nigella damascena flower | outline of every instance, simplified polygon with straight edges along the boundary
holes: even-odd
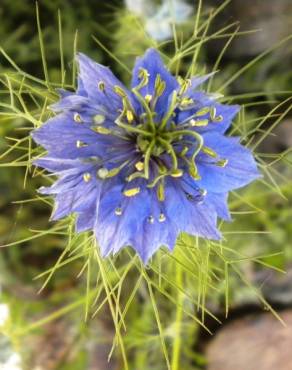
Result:
[[[219,239],[221,235],[216,226],[218,217],[225,220],[230,220],[227,204],[228,191],[244,186],[259,176],[254,158],[249,150],[242,146],[237,138],[224,135],[240,107],[220,104],[210,95],[198,90],[198,86],[208,79],[209,75],[185,80],[173,77],[165,67],[157,51],[150,48],[143,57],[138,58],[133,71],[132,84],[130,91],[105,67],[94,62],[83,54],[78,55],[79,69],[78,88],[76,92],[60,91],[61,100],[51,108],[58,114],[32,133],[34,140],[47,150],[47,155],[37,160],[36,164],[57,176],[58,180],[50,187],[40,189],[41,193],[55,195],[55,209],[51,219],[56,220],[72,213],[77,213],[76,231],[93,230],[104,256],[117,252],[123,247],[129,245],[133,247],[145,263],[162,244],[172,250],[181,231],[210,239]]]

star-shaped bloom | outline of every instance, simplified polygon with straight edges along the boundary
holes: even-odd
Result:
[[[57,176],[57,181],[50,187],[40,188],[41,193],[54,195],[56,205],[51,219],[57,220],[73,213],[77,215],[76,228],[77,232],[92,230],[96,236],[103,256],[116,253],[125,246],[132,246],[145,263],[160,246],[166,246],[172,251],[179,233],[184,232],[208,239],[220,239],[221,235],[217,227],[218,217],[224,220],[230,220],[227,202],[228,192],[247,184],[259,176],[256,164],[250,151],[239,143],[239,138],[229,137],[225,135],[239,109],[237,105],[223,105],[216,101],[215,96],[197,89],[209,76],[185,79],[173,77],[164,65],[156,49],[149,49],[144,56],[137,59],[133,72],[131,89],[127,89],[112,73],[108,68],[96,63],[82,53],[78,55],[79,71],[77,92],[60,91],[61,99],[51,107],[57,114],[32,133],[34,140],[47,150],[47,155],[36,160],[36,165]]]

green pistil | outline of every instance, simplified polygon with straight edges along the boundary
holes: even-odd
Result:
[[[192,160],[194,163],[195,158],[198,154],[202,148],[204,143],[203,137],[198,133],[194,131],[188,130],[179,130],[171,132],[168,133],[169,137],[186,136],[191,136],[195,138],[198,144],[197,147],[194,151],[194,152],[192,156]]]
[[[162,132],[165,128],[169,120],[172,116],[177,106],[177,91],[175,90],[172,95],[172,97],[169,109],[165,116],[164,116],[162,121],[159,127],[159,131]]]
[[[160,137],[158,137],[158,141],[164,146],[167,152],[171,156],[173,164],[172,170],[176,170],[178,167],[178,163],[176,154],[172,146],[169,141],[165,140]]]
[[[225,159],[219,160],[217,153],[210,148],[204,145],[203,136],[191,128],[197,126],[206,126],[211,122],[219,122],[223,120],[222,116],[217,116],[215,107],[203,107],[190,117],[176,125],[172,118],[177,108],[188,109],[189,105],[194,103],[192,99],[187,96],[186,92],[190,86],[191,80],[181,81],[181,87],[179,91],[173,91],[168,109],[160,123],[154,121],[156,113],[155,108],[157,101],[163,94],[167,84],[161,79],[161,75],[157,74],[153,91],[146,95],[141,94],[141,89],[149,84],[149,72],[145,69],[141,68],[139,72],[139,84],[131,90],[143,108],[143,113],[138,117],[126,92],[119,86],[114,86],[114,91],[121,97],[122,105],[119,116],[115,122],[118,126],[125,130],[125,135],[131,142],[135,141],[137,152],[141,154],[132,172],[124,179],[128,182],[138,179],[145,179],[148,188],[155,188],[158,200],[162,202],[165,200],[165,179],[169,176],[174,178],[183,176],[184,172],[179,167],[182,160],[189,174],[195,180],[201,179],[196,162],[197,155],[201,152],[215,159],[214,164],[223,167],[228,163]],[[94,130],[105,135],[118,135],[115,131],[102,126],[104,116],[96,116],[98,126]],[[122,168],[129,165],[128,159],[121,166],[114,168],[107,172],[104,178],[114,177],[119,174]],[[141,188],[133,188],[124,192],[124,196],[135,196]],[[176,150],[176,143],[181,143],[180,149]],[[151,164],[157,168],[150,173]],[[166,164],[166,156],[171,164]]]
[[[149,104],[145,99],[139,92],[137,89],[138,88],[133,88],[132,91],[144,108],[146,113],[147,123],[149,127],[152,132],[155,132],[156,128],[153,118],[154,112],[152,112],[149,106]]]
[[[150,160],[153,148],[154,148],[156,140],[155,141],[155,137],[151,142],[145,154],[144,163],[144,170],[145,178],[148,179],[149,179],[149,168]]]

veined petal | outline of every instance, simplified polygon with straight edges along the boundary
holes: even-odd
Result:
[[[201,155],[198,159],[197,164],[201,180],[197,181],[198,186],[214,193],[218,193],[227,192],[234,189],[242,187],[246,185],[260,176],[256,163],[250,150],[239,144],[237,138],[227,137],[218,133],[212,132],[204,135],[204,144],[214,150],[218,155],[218,159],[225,159],[228,161],[224,168],[215,164],[216,159],[212,160],[205,155]]]
[[[149,73],[148,80],[148,84],[140,89],[140,92],[143,96],[150,95],[154,98],[155,92],[155,82],[158,75],[160,75],[161,80],[165,82],[165,88],[162,95],[158,99],[156,105],[156,112],[160,113],[165,110],[165,108],[167,105],[168,99],[171,93],[178,88],[178,83],[177,81],[166,68],[159,54],[156,50],[151,48],[147,50],[145,54],[141,57],[137,58],[136,63],[134,67],[132,81],[132,88],[137,87],[141,81],[139,77],[139,73],[141,72],[141,69],[145,69]]]

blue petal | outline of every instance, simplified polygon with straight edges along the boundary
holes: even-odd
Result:
[[[213,239],[216,240],[222,238],[216,226],[217,220],[217,215],[214,206],[208,202],[204,200],[200,202],[196,201],[196,199],[192,200],[188,199],[185,192],[182,188],[178,187],[176,182],[169,181],[169,183],[166,189],[166,200],[165,205],[168,218],[175,220],[177,226],[177,230],[182,231],[209,239]]]
[[[219,158],[227,159],[228,163],[224,168],[213,164],[216,159],[211,161],[206,155],[202,155],[198,156],[197,163],[198,168],[201,179],[196,183],[202,188],[215,193],[223,193],[246,185],[260,176],[256,163],[250,150],[239,144],[237,138],[227,137],[218,133],[212,132],[204,135],[204,144],[214,150],[218,154]]]
[[[194,100],[194,108],[177,112],[177,124],[187,121],[189,117],[191,117],[199,110],[205,107],[212,107],[216,109],[216,116],[222,116],[222,121],[218,122],[212,122],[210,119],[210,114],[208,113],[204,116],[200,116],[200,120],[205,119],[209,119],[209,124],[204,127],[197,127],[195,131],[202,133],[214,131],[221,133],[225,133],[232,123],[232,121],[239,111],[241,106],[235,105],[230,105],[222,104],[217,102],[213,99],[203,92],[199,91],[191,91],[186,95]]]
[[[215,209],[218,216],[222,219],[226,221],[230,221],[232,220],[230,214],[227,201],[228,199],[228,193],[215,193],[209,192],[206,197],[206,201],[213,205]]]
[[[122,104],[121,97],[114,92],[114,86],[120,86],[130,97],[130,94],[124,86],[114,75],[109,68],[95,62],[88,57],[81,53],[79,53],[77,57],[78,62],[80,71],[79,76],[82,82],[82,86],[86,92],[93,102],[101,103],[111,110],[115,109],[116,110],[122,108]],[[104,91],[101,91],[98,87],[100,83],[104,83]]]
[[[95,132],[86,125],[74,122],[74,114],[71,112],[67,112],[58,115],[50,120],[38,129],[32,132],[32,136],[36,142],[44,147],[52,157],[57,157],[65,159],[72,159],[98,156],[102,156],[113,147],[122,150],[123,147],[127,148],[127,142],[119,138],[111,136],[101,135]],[[87,145],[79,148],[75,147],[78,140]]]
[[[178,83],[176,79],[170,73],[164,65],[162,60],[159,54],[156,50],[151,48],[147,50],[144,56],[137,58],[133,71],[132,88],[138,86],[140,82],[139,75],[140,69],[142,68],[147,70],[149,74],[149,80],[147,85],[141,88],[140,93],[144,96],[148,94],[154,96],[155,85],[155,81],[158,74],[159,74],[162,80],[166,82],[166,87],[161,97],[158,98],[156,105],[156,111],[159,113],[165,111],[165,107],[167,106],[168,99],[171,93],[178,88]]]

